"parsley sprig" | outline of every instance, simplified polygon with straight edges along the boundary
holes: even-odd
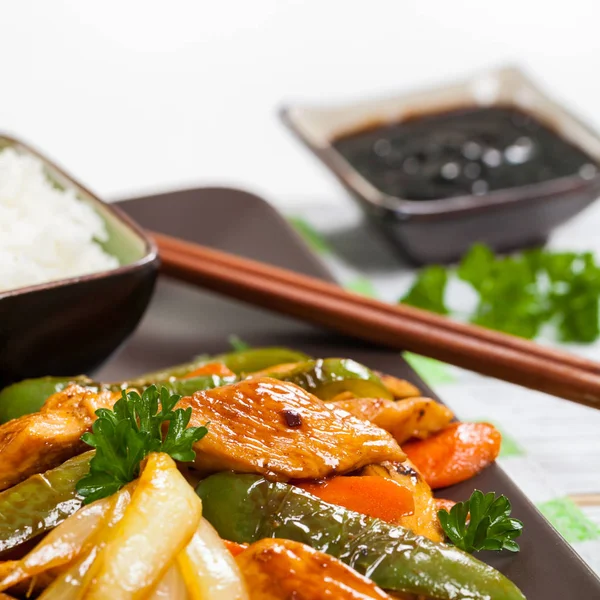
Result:
[[[165,452],[178,461],[186,462],[195,460],[193,444],[205,436],[208,431],[207,427],[188,427],[192,412],[191,408],[173,410],[181,396],[176,394],[171,395],[164,386],[160,391],[153,385],[143,391],[141,395],[136,391],[122,391],[122,397],[114,404],[113,409],[100,409],[96,411],[97,419],[93,424],[91,433],[83,434],[82,440],[97,450],[90,463],[90,472],[77,483],[76,488],[86,504],[111,495],[139,476],[141,463],[150,452]],[[163,426],[168,423],[166,434]]]
[[[447,283],[460,280],[468,285],[477,295],[477,304],[468,316],[470,322],[489,328],[528,338],[535,338],[547,324],[554,325],[559,341],[586,343],[594,342],[600,335],[600,266],[591,253],[557,252],[544,249],[528,250],[518,254],[506,256],[496,256],[491,249],[482,244],[475,244],[463,258],[456,269],[434,265],[421,270],[410,291],[399,301],[441,314],[452,313],[446,302]]]
[[[445,267],[438,265],[432,265],[421,270],[415,282],[411,288],[401,300],[402,303],[421,308],[433,312],[444,315],[448,314],[449,310],[444,301],[444,297],[448,280],[448,272]]]
[[[444,531],[452,544],[468,553],[481,550],[507,550],[513,552],[519,552],[519,546],[514,540],[522,534],[523,524],[519,519],[510,518],[511,506],[510,501],[503,495],[496,497],[493,491],[484,495],[480,490],[475,490],[468,501],[455,504],[449,512],[444,509],[438,511],[438,517]]]

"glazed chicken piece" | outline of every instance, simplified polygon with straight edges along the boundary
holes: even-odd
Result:
[[[402,461],[406,457],[396,442],[387,432],[338,408],[332,407],[293,384],[266,378],[245,381],[183,398],[177,406],[183,408],[192,407],[191,426],[199,426],[210,422],[208,435],[197,444],[197,468],[203,472],[232,469],[240,472],[257,473],[281,480],[293,478],[319,478],[387,460]],[[76,385],[71,386],[50,397],[40,412],[19,418],[0,426],[0,489],[4,489],[32,475],[54,467],[89,448],[79,438],[90,429],[98,408],[111,408],[121,394],[108,392],[97,393]]]
[[[407,380],[401,379],[382,373],[377,372],[378,375],[384,385],[393,396],[396,399],[401,399],[421,396],[420,390],[414,385]]]
[[[249,380],[184,397],[177,405],[182,408],[192,407],[191,426],[200,426],[209,422],[209,434],[194,447],[197,453],[196,467],[203,472],[230,470],[245,473],[258,473],[277,480],[300,479],[319,479],[333,474],[351,471],[366,465],[388,460],[401,462],[406,456],[392,437],[382,429],[365,420],[358,419],[347,412],[322,401],[294,384],[264,377]]]
[[[88,431],[95,417],[94,413],[98,408],[111,406],[119,396],[109,392],[96,393],[77,385],[71,385],[61,392],[55,394],[46,401],[41,411],[12,420],[0,426],[0,490],[5,489],[23,480],[31,475],[42,472],[57,465],[89,448],[80,439],[83,434]]]
[[[358,573],[337,559],[298,542],[288,540],[268,538],[258,541],[235,558],[245,579],[251,600],[344,600],[392,600],[389,596],[368,579]]]
[[[429,398],[416,397],[403,400],[395,401],[377,398],[359,398],[339,400],[331,403],[337,407],[347,411],[359,418],[368,420],[392,434],[396,441],[401,444],[411,438],[424,438],[442,429],[449,424],[453,417],[453,413],[446,407]]]

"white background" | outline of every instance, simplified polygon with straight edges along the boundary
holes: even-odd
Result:
[[[257,192],[284,209],[304,200],[346,203],[346,197],[334,181],[279,122],[276,108],[289,99],[327,102],[395,92],[452,79],[486,67],[512,62],[528,69],[540,83],[595,125],[600,124],[600,45],[598,30],[600,4],[595,0],[505,0],[501,2],[474,0],[369,0],[238,0],[163,0],[0,0],[0,127],[38,146],[107,200],[145,192],[208,183],[237,185]]]

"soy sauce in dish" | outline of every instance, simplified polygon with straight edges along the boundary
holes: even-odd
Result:
[[[395,124],[379,126],[338,138],[333,145],[367,180],[386,194],[411,200],[430,200],[469,195],[484,195],[492,191],[522,186],[574,175],[589,179],[595,176],[599,166],[592,158],[531,115],[511,107],[480,107],[414,117]]]

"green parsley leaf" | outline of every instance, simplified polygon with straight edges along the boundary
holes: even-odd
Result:
[[[97,419],[92,426],[92,432],[81,436],[84,442],[97,450],[90,463],[90,472],[76,484],[77,491],[84,499],[84,504],[112,495],[125,485],[139,476],[141,463],[150,452],[166,452],[175,460],[186,462],[195,460],[193,445],[208,433],[207,427],[188,427],[192,412],[191,408],[173,410],[182,396],[172,394],[163,386],[160,391],[154,384],[143,391],[142,395],[135,391],[122,391],[122,396],[111,409],[99,409],[96,413]],[[169,426],[164,433],[165,422]]]
[[[562,253],[546,257],[546,271],[550,280],[549,299],[553,318],[558,328],[561,341],[590,343],[596,340],[600,334],[599,314],[600,280],[600,269],[595,263],[594,257],[589,253],[578,255],[571,253]]]
[[[478,243],[473,245],[469,251],[462,259],[457,272],[459,278],[471,284],[477,289],[482,288],[483,283],[488,281],[495,261],[495,257],[491,249],[483,244]]]
[[[483,246],[476,246],[467,254],[457,272],[461,278],[470,277],[468,281],[479,295],[479,302],[470,320],[476,324],[531,339],[537,335],[545,317],[545,305],[538,293],[536,273],[530,262],[522,256],[499,258],[494,258],[489,249],[485,249],[485,264],[482,265]],[[480,267],[478,279],[474,280],[475,270],[472,263],[476,260]]]
[[[448,314],[448,310],[444,302],[444,298],[448,277],[447,270],[442,266],[438,265],[434,265],[425,268],[419,274],[414,284],[400,302],[440,314]]]
[[[519,546],[514,540],[522,534],[523,524],[519,519],[510,518],[511,506],[510,501],[503,495],[496,497],[493,491],[484,495],[480,490],[475,490],[468,501],[458,503],[452,507],[450,511],[443,509],[438,512],[438,518],[445,533],[451,543],[460,549],[470,553],[482,550],[507,550],[513,552],[519,551]]]
[[[484,244],[475,244],[463,258],[456,269],[437,266],[424,269],[407,295],[399,301],[442,314],[449,314],[444,301],[444,291],[449,277],[457,277],[470,285],[477,295],[477,305],[468,318],[471,323],[531,339],[537,336],[544,325],[548,323],[555,325],[558,339],[567,342],[589,343],[595,341],[600,335],[600,269],[591,253],[555,252],[542,249],[528,250],[519,254],[503,257],[497,256]]]

